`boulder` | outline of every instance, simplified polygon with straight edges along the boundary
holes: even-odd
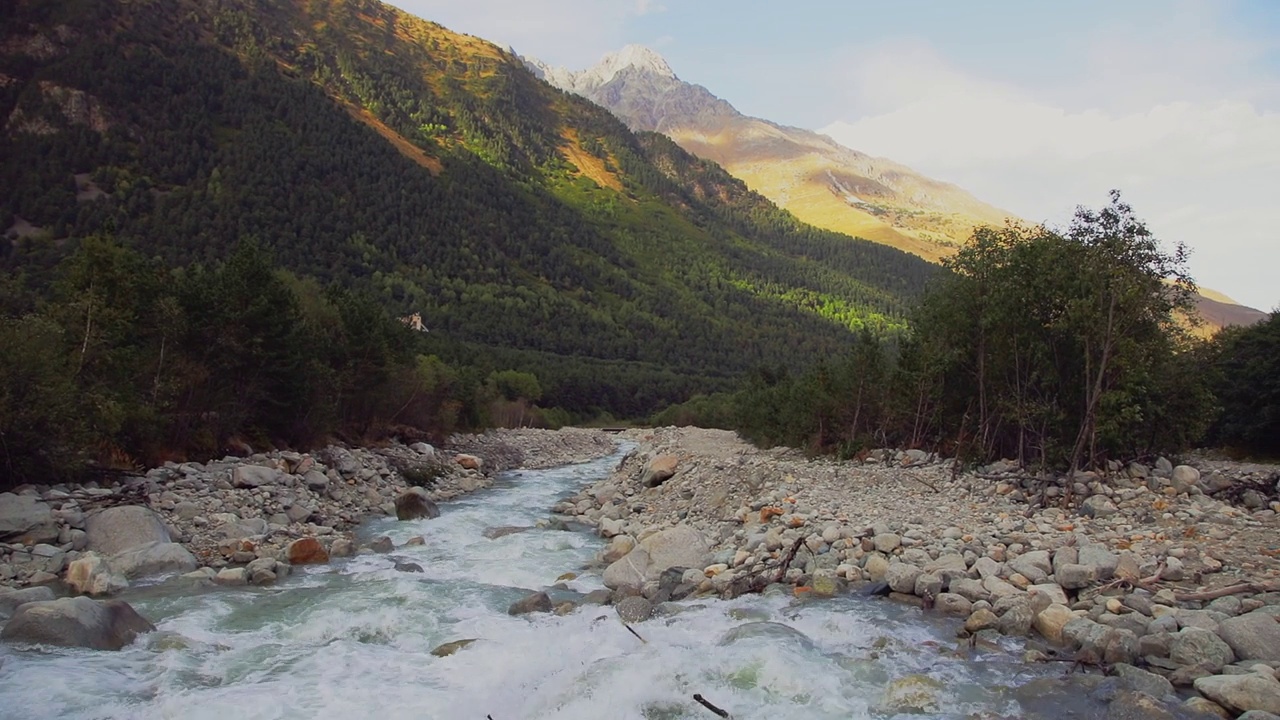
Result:
[[[642,588],[647,578],[647,571],[650,564],[649,553],[642,547],[636,547],[621,558],[610,564],[605,570],[602,578],[606,587],[615,590],[622,588],[633,588],[637,590]]]
[[[1186,627],[1173,635],[1170,651],[1170,659],[1181,666],[1202,666],[1211,674],[1218,673],[1224,666],[1234,662],[1234,654],[1230,646],[1210,630],[1194,627]]]
[[[131,579],[158,574],[180,572],[189,572],[195,570],[199,565],[195,557],[183,546],[167,541],[155,542],[136,547],[108,558],[108,564],[113,571],[126,578]]]
[[[292,542],[287,546],[286,553],[290,565],[316,564],[323,564],[329,561],[329,554],[315,537],[303,537]]]
[[[248,583],[255,585],[267,585],[272,584],[278,579],[278,562],[273,558],[265,557],[255,559],[244,568]]]
[[[908,563],[894,562],[888,566],[884,580],[893,591],[904,593],[913,593],[917,579],[922,573],[921,569]]]
[[[1064,643],[1063,630],[1067,623],[1074,619],[1074,615],[1067,606],[1054,603],[1035,615],[1033,626],[1041,636],[1053,643],[1060,644]]]
[[[110,507],[86,518],[88,549],[108,557],[151,543],[170,543],[171,539],[168,529],[158,515],[148,507],[134,505]]]
[[[476,637],[451,641],[438,646],[431,651],[432,655],[438,657],[446,657],[451,655],[477,641]]]
[[[233,515],[231,520],[218,527],[226,539],[239,539],[264,535],[268,532],[268,522],[261,518],[251,518],[241,519]]]
[[[83,647],[102,650],[117,650],[131,643],[138,635],[156,630],[155,626],[136,612],[129,604],[118,600],[99,601],[82,596],[25,603],[19,607],[0,633],[0,639],[12,642],[52,645],[66,647]]]
[[[1126,681],[1133,689],[1158,699],[1174,693],[1173,685],[1166,678],[1126,663],[1117,663],[1112,669],[1115,675]]]
[[[1280,715],[1280,683],[1269,669],[1264,672],[1257,672],[1239,675],[1215,675],[1200,678],[1194,681],[1194,688],[1203,695],[1234,712],[1261,711]]]
[[[513,616],[535,612],[542,612],[549,613],[553,611],[554,607],[548,595],[544,592],[537,592],[528,595],[508,607],[508,614]]]
[[[283,474],[279,469],[255,465],[239,465],[232,472],[232,485],[237,488],[255,488],[265,485],[273,485],[277,483]]]
[[[935,608],[939,611],[947,615],[967,617],[972,611],[972,602],[960,595],[953,593],[945,592],[939,594],[935,600]]]
[[[914,674],[892,680],[887,686],[880,702],[880,709],[891,715],[925,715],[938,713],[940,709],[940,697],[944,688],[943,683],[926,675]]]
[[[224,568],[217,573],[213,580],[213,582],[219,585],[230,586],[242,586],[248,584],[249,578],[245,568]]]
[[[327,476],[318,470],[313,469],[306,472],[303,476],[303,480],[306,486],[311,490],[318,492],[323,491],[328,488],[329,480]]]
[[[377,553],[387,553],[392,552],[395,548],[394,543],[390,537],[386,536],[381,536],[371,541],[369,545],[370,549]]]
[[[48,601],[55,599],[52,589],[46,586],[38,586],[19,589],[0,589],[0,619],[7,619],[13,614],[17,607],[27,602]]]
[[[1274,615],[1257,611],[1226,619],[1220,622],[1218,632],[1221,637],[1240,660],[1261,660],[1271,662],[1280,661],[1280,623]]]
[[[640,542],[639,548],[645,550],[649,561],[646,571],[647,579],[656,580],[664,570],[675,567],[701,568],[707,566],[708,543],[701,533],[689,526],[681,525],[654,534]]]
[[[349,557],[355,554],[356,550],[354,542],[347,538],[336,538],[332,543],[329,552],[330,556],[335,557]],[[407,544],[413,544],[412,542]]]
[[[57,542],[59,531],[51,507],[32,495],[18,495],[11,493],[0,493],[0,540],[16,544],[31,544]]]
[[[425,518],[432,519],[439,517],[440,513],[438,506],[428,498],[427,493],[423,488],[414,487],[396,497],[395,504],[396,516],[398,520],[403,521]]]
[[[647,487],[656,487],[674,476],[679,463],[679,458],[674,454],[657,455],[647,463],[641,477],[641,484]]]
[[[653,610],[652,602],[641,596],[631,596],[621,600],[616,604],[615,609],[621,620],[626,623],[636,623],[646,621],[652,616]]]
[[[106,559],[93,552],[87,552],[68,566],[65,578],[67,584],[75,593],[93,595],[110,595],[125,589],[128,585],[126,578],[114,571]]]
[[[1049,551],[1038,550],[1024,553],[1009,561],[1008,565],[1011,570],[1023,575],[1035,583],[1039,584],[1045,582],[1052,571],[1052,567]]]
[[[454,462],[461,467],[468,470],[483,471],[483,460],[477,456],[466,454],[457,454],[454,458]]]
[[[1064,589],[1081,589],[1092,585],[1098,578],[1098,571],[1096,566],[1073,563],[1069,563],[1061,566],[1055,575],[1058,584]]]
[[[1116,514],[1118,510],[1115,505],[1110,499],[1103,495],[1093,495],[1086,499],[1081,506],[1081,514],[1095,518],[1102,518],[1109,517]]]
[[[1170,477],[1171,486],[1180,494],[1189,492],[1191,488],[1195,486],[1199,483],[1201,475],[1198,469],[1187,465],[1181,465],[1174,467]]]

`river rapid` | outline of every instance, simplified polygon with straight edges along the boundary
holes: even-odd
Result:
[[[507,615],[507,607],[531,591],[550,588],[564,572],[580,573],[561,590],[549,590],[556,603],[602,587],[598,571],[584,569],[604,542],[588,532],[537,528],[489,539],[484,530],[504,526],[534,526],[557,500],[608,474],[623,454],[557,469],[505,473],[493,487],[444,505],[439,519],[408,522],[380,520],[361,529],[366,536],[390,535],[398,550],[299,568],[277,586],[193,589],[164,584],[132,589],[122,596],[161,629],[119,652],[0,647],[0,718],[161,719],[249,720],[275,718],[566,720],[716,718],[691,698],[696,692],[737,718],[1023,718],[1014,687],[1064,669],[1021,664],[1017,647],[968,649],[955,641],[957,622],[886,601],[853,597],[805,603],[785,594],[682,603],[682,611],[635,625],[644,642],[627,631],[611,608],[585,604],[567,615]],[[443,643],[472,637],[476,642],[445,658],[429,652]],[[426,544],[404,547],[405,540],[421,535]],[[405,572],[415,562],[424,572]]]

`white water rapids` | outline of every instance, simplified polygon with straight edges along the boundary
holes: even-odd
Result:
[[[645,644],[626,631],[611,607],[586,605],[563,617],[546,614],[509,617],[506,607],[532,590],[549,588],[563,572],[581,573],[568,586],[579,594],[601,587],[599,572],[582,569],[604,543],[586,531],[535,529],[488,540],[482,532],[496,526],[533,526],[559,498],[608,473],[620,456],[552,470],[508,473],[492,488],[444,505],[439,519],[410,522],[379,521],[361,530],[366,535],[389,534],[398,550],[299,569],[275,587],[186,589],[163,584],[129,591],[123,597],[161,629],[119,652],[2,646],[0,652],[0,718],[27,718],[256,720],[281,718],[530,720],[542,718],[597,720],[716,719],[691,699],[697,692],[738,718],[887,718],[895,714],[882,703],[891,681],[917,672],[938,681],[934,711],[909,717],[1021,717],[1009,689],[1047,671],[1022,664],[1010,653],[957,651],[956,622],[889,602],[859,598],[802,602],[782,594],[685,603],[686,611],[635,625]],[[431,648],[466,637],[479,640],[449,657],[433,657]],[[425,573],[399,572],[396,561],[418,563]],[[425,546],[400,547],[415,534],[425,537]],[[572,599],[574,592],[552,591],[553,599]]]

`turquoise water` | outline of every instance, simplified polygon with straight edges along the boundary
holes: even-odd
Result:
[[[957,650],[956,623],[891,603],[854,598],[800,603],[787,595],[689,603],[683,612],[636,625],[646,643],[627,632],[610,607],[584,606],[567,615],[508,616],[507,606],[531,590],[548,588],[565,572],[579,573],[558,596],[567,598],[601,587],[598,572],[585,568],[604,542],[586,532],[535,528],[489,540],[483,531],[498,526],[534,526],[558,499],[609,473],[621,454],[585,464],[503,475],[494,487],[446,505],[439,519],[400,523],[384,519],[362,529],[363,536],[390,535],[399,548],[389,555],[363,555],[321,567],[300,568],[278,587],[177,590],[162,584],[123,595],[161,629],[120,652],[0,647],[0,718],[37,718],[262,720],[284,718],[454,719],[531,720],[535,718],[610,720],[716,717],[691,700],[697,692],[738,718],[888,718],[906,708],[886,698],[894,681],[922,688],[918,711],[901,717],[1018,717],[1009,689],[1047,670],[1020,664],[1013,653]],[[478,641],[446,658],[433,657],[429,651],[442,643],[466,638]],[[397,572],[395,562],[416,562],[424,573]],[[399,547],[418,534],[426,540],[423,546]]]

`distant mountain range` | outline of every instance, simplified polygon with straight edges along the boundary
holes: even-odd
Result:
[[[662,132],[690,153],[712,161],[806,223],[892,246],[936,263],[966,243],[976,225],[1001,225],[1014,214],[983,202],[957,186],[927,177],[905,166],[850,149],[821,134],[747,116],[705,88],[680,79],[661,55],[643,46],[629,45],[582,72],[548,65],[535,58],[521,57],[534,74],[562,90],[580,95],[613,112],[633,130]],[[1229,324],[1252,324],[1267,314],[1239,305],[1222,294],[1206,289],[1200,301],[1201,314],[1214,328]]]

